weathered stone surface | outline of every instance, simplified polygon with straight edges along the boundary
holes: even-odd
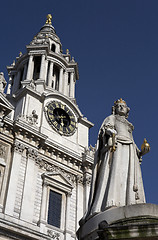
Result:
[[[114,240],[120,239],[124,240],[129,239],[149,239],[147,240],[154,239],[158,239],[158,205],[152,204],[137,204],[135,205],[126,206],[122,207],[110,208],[110,209],[93,216],[78,230],[78,239],[82,240],[95,239],[106,239],[104,240],[116,239]]]

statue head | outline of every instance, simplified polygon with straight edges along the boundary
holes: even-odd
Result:
[[[116,115],[125,116],[125,118],[128,118],[128,113],[129,115],[130,108],[128,107],[127,106],[126,102],[121,98],[119,99],[118,100],[114,102],[114,106],[112,108],[112,114]]]

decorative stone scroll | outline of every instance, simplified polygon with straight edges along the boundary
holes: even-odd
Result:
[[[49,230],[48,228],[47,232],[48,236],[56,240],[60,240],[60,233],[56,232],[52,230]]]

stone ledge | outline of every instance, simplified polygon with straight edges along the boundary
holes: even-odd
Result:
[[[114,207],[107,210],[98,214],[94,215],[79,228],[78,233],[78,240],[103,239],[107,240],[114,239],[120,239],[124,240],[129,239],[148,239],[150,240],[154,239],[158,239],[158,205],[152,204],[138,204],[134,205],[120,207]]]

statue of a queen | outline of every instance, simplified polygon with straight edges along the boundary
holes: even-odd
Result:
[[[136,145],[133,139],[132,132],[134,128],[132,124],[127,120],[129,111],[130,110],[127,106],[125,101],[120,98],[119,100],[115,101],[114,105],[112,108],[112,114],[104,120],[99,131],[94,160],[94,166],[92,176],[92,180],[89,201],[88,205],[88,209],[85,215],[81,221],[84,221],[95,214],[106,210],[111,207],[116,207],[135,204],[141,203],[145,203],[145,197],[143,184],[141,171],[140,166],[142,155],[146,154],[150,149],[149,145],[145,139],[140,151]]]

